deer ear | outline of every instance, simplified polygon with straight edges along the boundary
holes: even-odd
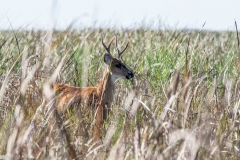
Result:
[[[105,54],[104,57],[104,62],[108,65],[110,65],[112,58],[113,57],[109,54]]]

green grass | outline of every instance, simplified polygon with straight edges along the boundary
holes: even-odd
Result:
[[[240,159],[239,102],[239,75],[240,67],[239,58],[240,54],[235,32],[179,31],[153,31],[145,29],[133,30],[95,29],[88,29],[79,31],[14,31],[16,36],[11,31],[1,31],[0,44],[0,116],[0,155],[12,156],[17,159],[28,159],[32,157],[40,159],[55,158],[64,159],[74,154],[79,159],[139,159],[173,159],[177,158],[196,159]],[[104,51],[100,38],[103,32],[107,43],[115,34],[118,38],[119,46],[123,47],[129,40],[130,45],[123,55],[123,59],[136,75],[133,81],[121,80],[117,82],[115,100],[108,118],[104,125],[102,138],[103,142],[92,148],[89,142],[92,134],[93,114],[89,108],[75,108],[59,119],[55,119],[48,111],[44,99],[45,94],[44,85],[50,78],[65,55],[61,71],[52,79],[57,82],[70,84],[76,86],[93,86],[97,85],[104,69],[103,55]],[[117,55],[114,44],[111,49],[113,54]],[[58,123],[65,127],[56,127]]]

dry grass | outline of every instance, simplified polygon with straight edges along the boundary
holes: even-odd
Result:
[[[152,159],[240,159],[240,137],[239,106],[240,102],[239,91],[239,58],[240,54],[236,38],[236,33],[228,32],[165,31],[135,30],[101,30],[85,29],[87,30],[58,32],[52,31],[15,31],[16,38],[13,32],[1,31],[0,44],[0,113],[1,117],[0,124],[0,158],[15,159]],[[123,54],[123,59],[136,74],[134,81],[118,80],[115,98],[108,119],[104,124],[102,139],[100,143],[90,144],[94,119],[90,108],[75,107],[62,117],[55,112],[53,93],[50,88],[50,84],[57,82],[66,83],[77,86],[97,85],[104,66],[102,48],[100,38],[103,31],[108,39],[116,34],[123,45],[130,41],[129,49]],[[53,96],[53,101],[46,101],[46,97],[50,100]]]

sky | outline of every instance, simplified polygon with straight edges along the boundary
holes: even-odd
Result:
[[[0,0],[0,29],[42,29],[65,29],[72,24],[72,27],[78,29],[89,27],[125,28],[127,29],[143,27],[148,27],[154,29],[201,29],[204,23],[206,23],[203,29],[208,30],[222,31],[225,30],[235,31],[235,19],[240,29],[240,0]]]

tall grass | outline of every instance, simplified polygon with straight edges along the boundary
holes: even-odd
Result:
[[[219,159],[240,159],[239,84],[239,58],[240,54],[235,32],[179,31],[154,31],[142,29],[138,30],[87,29],[79,31],[18,31],[13,32],[1,31],[0,44],[0,88],[0,158],[13,159],[108,159]],[[123,46],[129,41],[131,45],[123,55],[123,59],[135,73],[134,81],[118,80],[114,103],[103,128],[102,142],[91,144],[92,126],[95,120],[90,108],[74,107],[63,116],[56,115],[54,101],[45,101],[54,95],[50,88],[51,84],[55,82],[65,83],[77,86],[92,86],[97,85],[101,77],[104,66],[103,59],[103,48],[100,40],[102,31],[108,40],[114,35],[118,36],[119,44]],[[113,54],[117,54],[114,47],[112,47]]]

